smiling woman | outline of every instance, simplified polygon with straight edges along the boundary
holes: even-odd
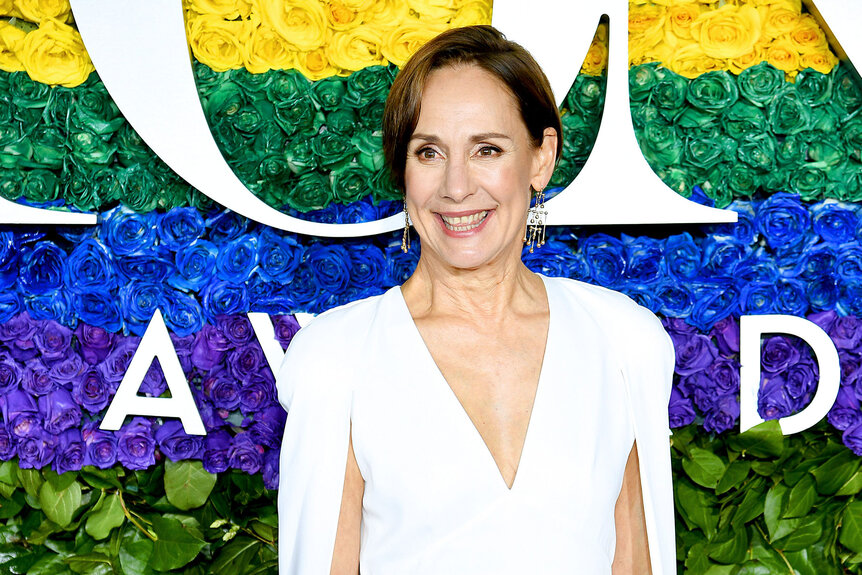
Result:
[[[561,124],[547,80],[530,55],[489,26],[477,26],[445,32],[418,51],[396,78],[384,114],[384,148],[396,185],[405,191],[405,209],[423,243],[416,271],[402,286],[324,314],[300,332],[291,344],[278,378],[280,400],[289,411],[282,448],[279,505],[281,573],[300,574],[578,573],[605,574],[675,573],[674,530],[667,411],[674,357],[672,345],[654,315],[621,294],[570,280],[549,278],[529,272],[521,260],[532,193],[546,187],[561,149]]]

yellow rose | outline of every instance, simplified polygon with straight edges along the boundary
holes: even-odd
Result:
[[[828,50],[828,42],[824,32],[811,15],[806,14],[800,20],[797,26],[788,34],[788,38],[795,48],[801,55]]]
[[[321,47],[315,50],[303,52],[296,54],[296,69],[300,71],[304,76],[310,80],[315,81],[338,74],[340,71],[330,63],[326,55],[325,48]]]
[[[765,52],[765,45],[758,43],[751,52],[740,57],[729,59],[727,62],[729,71],[737,76],[744,70],[757,64],[766,59]]]
[[[491,24],[491,7],[490,3],[484,0],[472,0],[463,4],[458,10],[450,23],[452,27],[460,27],[483,24]]]
[[[728,69],[725,60],[714,58],[706,54],[701,45],[692,43],[674,52],[665,63],[668,68],[678,74],[691,79],[708,72]]]
[[[188,21],[187,34],[192,51],[196,59],[218,72],[239,68],[243,66],[245,44],[250,36],[252,25],[245,20],[227,21],[217,15],[198,15]]]
[[[777,39],[769,44],[765,53],[766,60],[770,65],[787,73],[795,72],[799,70],[800,66],[800,57],[793,44],[788,39]]]
[[[660,6],[644,5],[642,6],[630,6],[629,13],[629,46],[630,52],[645,53],[662,41],[664,24],[666,16],[666,9]]]
[[[600,22],[596,30],[594,37],[594,39],[604,43],[606,46],[609,40],[609,36],[608,25],[604,22]]]
[[[741,56],[750,53],[761,34],[761,20],[757,9],[750,5],[736,6],[727,4],[717,9],[701,14],[691,27],[692,37],[698,41],[704,53],[712,58],[727,59]]]
[[[325,9],[328,25],[332,30],[341,31],[352,29],[362,24],[363,20],[363,15],[353,10],[339,0],[331,0],[325,4]]]
[[[13,0],[0,0],[0,16],[8,16],[21,17],[21,13],[18,13],[14,6]]]
[[[372,22],[382,30],[390,30],[401,25],[402,22],[410,18],[409,9],[403,0],[380,0],[369,13],[369,21]]]
[[[356,12],[365,12],[371,10],[378,4],[382,3],[383,0],[341,0],[348,8]],[[403,4],[403,0],[399,0],[402,2]]]
[[[0,22],[0,69],[9,72],[22,71],[25,69],[17,54],[26,36],[25,32],[12,25],[7,22]]]
[[[408,20],[390,32],[384,40],[381,50],[385,58],[398,66],[402,66],[416,50],[444,30],[446,28],[415,20]]]
[[[382,41],[380,32],[373,27],[365,25],[345,32],[334,32],[326,47],[326,54],[329,60],[334,66],[346,70],[355,71],[370,66],[386,64],[381,52],[381,45]]]
[[[273,28],[300,51],[312,52],[325,44],[328,29],[326,14],[322,4],[317,0],[255,0],[255,8],[263,23]]]
[[[295,67],[295,52],[290,44],[272,28],[264,25],[252,27],[250,36],[243,46],[243,55],[244,67],[251,73],[263,73],[271,69],[289,69]]]
[[[47,19],[42,21],[39,27],[26,35],[17,54],[29,76],[32,80],[45,84],[55,84],[73,88],[85,81],[94,68],[77,30],[57,20]]]
[[[801,69],[811,68],[821,73],[826,74],[830,73],[834,67],[838,64],[838,58],[829,49],[818,52],[814,52],[802,55],[800,65]]]
[[[184,4],[186,8],[200,14],[207,14],[218,15],[228,20],[245,19],[249,17],[252,9],[251,0],[185,0]]]
[[[695,3],[695,0],[652,0],[653,4],[669,7],[688,5]]]
[[[767,41],[774,39],[790,32],[798,26],[801,14],[783,7],[779,8],[770,8],[766,14],[763,24],[763,34]]]
[[[608,59],[608,47],[603,43],[594,39],[588,51],[584,62],[581,69],[581,73],[591,76],[599,76],[607,69]]]
[[[678,39],[692,39],[691,27],[695,20],[700,16],[704,8],[700,5],[692,3],[688,3],[670,6],[667,11],[667,18],[664,26],[665,34],[665,41],[669,43],[667,36],[668,32]]]
[[[14,6],[21,15],[22,18],[31,22],[38,23],[46,19],[54,19],[66,22],[69,17],[71,9],[68,0],[14,0]]]

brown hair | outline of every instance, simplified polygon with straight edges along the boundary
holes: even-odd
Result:
[[[513,96],[534,146],[542,145],[544,129],[551,126],[558,134],[556,156],[558,160],[562,150],[562,132],[559,114],[551,88],[544,73],[528,51],[518,44],[508,40],[496,29],[486,24],[449,30],[440,34],[420,48],[403,67],[395,79],[387,99],[383,116],[383,147],[386,161],[395,184],[400,190],[404,191],[404,175],[408,145],[419,119],[422,93],[428,78],[434,70],[449,66],[476,65],[502,82]]]

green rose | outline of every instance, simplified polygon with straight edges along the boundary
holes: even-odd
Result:
[[[733,105],[725,112],[723,120],[726,133],[731,137],[737,140],[743,140],[747,137],[764,133],[767,129],[767,122],[766,117],[763,111],[753,105],[746,102],[739,101]]]
[[[685,169],[672,166],[665,166],[658,169],[656,173],[665,184],[677,193],[686,198],[690,197],[694,186],[697,183],[693,177],[692,173]]]
[[[698,169],[707,170],[722,162],[728,161],[732,161],[736,154],[737,146],[737,142],[731,138],[726,136],[712,138],[689,138],[685,145],[684,158],[684,162]]]
[[[118,181],[121,195],[119,199],[132,210],[143,213],[149,212],[156,208],[159,202],[159,191],[161,187],[148,168],[142,165],[136,165],[129,168],[122,170],[118,176]]]
[[[273,104],[276,108],[283,107],[289,107],[299,101],[304,101],[310,99],[310,94],[311,82],[296,70],[280,70],[270,72],[266,75],[272,75],[271,81],[267,86],[265,90],[266,94],[266,99]]]
[[[774,193],[780,191],[786,191],[788,187],[788,181],[791,171],[778,169],[771,172],[766,173],[759,176],[761,187],[769,193]]]
[[[809,166],[816,167],[827,171],[838,166],[846,161],[849,155],[842,141],[838,135],[833,133],[823,133],[813,132],[808,147]]]
[[[777,144],[776,151],[776,159],[779,166],[798,166],[805,162],[807,158],[807,144],[801,134],[797,135],[791,135],[784,138]]]
[[[245,186],[254,193],[257,193],[263,183],[263,179],[259,175],[259,160],[253,155],[243,155],[232,160],[229,164],[232,170]]]
[[[862,105],[862,91],[851,72],[847,66],[841,66],[835,77],[834,84],[834,102],[840,109],[848,115],[853,115]]]
[[[702,187],[707,196],[713,200],[716,208],[722,209],[728,206],[733,200],[733,196],[727,184],[727,180],[731,171],[731,165],[728,163],[719,163],[706,172]]]
[[[284,153],[271,152],[260,159],[258,167],[258,172],[263,181],[275,184],[283,184],[291,178],[292,172]]]
[[[795,85],[799,96],[808,106],[818,106],[826,103],[832,98],[833,83],[831,74],[823,74],[815,70],[808,68],[798,73],[795,80]]]
[[[287,189],[285,186],[268,182],[265,182],[258,190],[254,191],[255,195],[269,206],[281,210],[287,203]]]
[[[354,131],[358,119],[353,109],[347,107],[343,107],[327,113],[326,118],[326,125],[328,130],[334,133],[346,135],[352,135]]]
[[[62,168],[63,160],[67,151],[65,133],[58,128],[46,126],[37,126],[30,132],[30,136],[33,147],[33,161],[39,166],[48,168],[57,169]]]
[[[238,85],[232,82],[227,81],[218,85],[210,92],[202,102],[203,107],[211,124],[220,122],[225,117],[230,116],[236,113],[245,105],[247,100],[243,91]]]
[[[322,112],[318,113],[315,109],[311,101],[310,97],[293,102],[295,103],[287,105],[275,105],[275,121],[285,132],[288,138],[298,135],[305,137],[316,134],[325,120],[325,116]]]
[[[569,185],[573,180],[582,167],[571,160],[565,153],[560,159],[557,164],[549,182],[549,187],[564,187]]]
[[[359,200],[370,193],[369,182],[373,176],[372,172],[357,164],[352,163],[331,172],[330,177],[331,188],[335,195],[336,201],[343,204],[349,204]]]
[[[564,106],[574,113],[581,112],[589,118],[599,118],[603,110],[605,97],[605,89],[606,79],[600,76],[596,77],[588,76],[582,74],[577,76],[564,102]]]
[[[686,96],[688,90],[689,80],[669,70],[664,70],[662,78],[656,84],[653,88],[651,94],[651,101],[658,109],[660,114],[669,121],[673,121],[682,111],[685,106]]]
[[[76,96],[76,91],[81,89],[71,89],[63,87],[54,87],[50,92],[42,114],[44,121],[50,125],[63,129],[67,127],[69,122],[70,110],[73,107]]]
[[[789,85],[776,94],[768,108],[768,116],[773,133],[781,135],[797,134],[808,129],[810,119],[808,106],[799,97],[793,85]]]
[[[656,120],[647,124],[641,134],[640,146],[645,158],[654,167],[671,165],[679,163],[682,155],[683,143],[675,126],[660,120]]]
[[[22,185],[23,195],[30,201],[37,203],[43,203],[55,200],[59,197],[59,180],[53,172],[45,169],[33,169],[24,172],[24,179]]]
[[[233,114],[227,117],[226,120],[233,124],[234,128],[238,131],[245,134],[255,134],[268,124],[275,124],[272,120],[274,114],[272,105],[263,100],[258,100],[242,106]]]
[[[326,111],[332,111],[344,105],[343,100],[347,91],[345,79],[337,76],[323,79],[312,84],[311,91],[311,95],[315,104]]]
[[[740,144],[737,153],[738,159],[759,172],[768,172],[774,169],[775,165],[776,147],[776,143],[774,137],[768,133],[764,133],[759,135],[751,135],[746,137]]]
[[[659,80],[659,74],[657,70],[659,65],[658,61],[631,67],[629,73],[629,94],[632,102],[641,102],[647,100],[650,95],[652,89]]]
[[[8,169],[19,167],[29,164],[29,160],[33,154],[33,147],[28,137],[22,135],[17,121],[8,123],[0,124],[0,164],[3,168]]]
[[[283,153],[286,147],[287,139],[282,129],[274,121],[266,121],[261,124],[254,137],[253,148],[256,154]]]
[[[324,131],[312,139],[312,149],[317,156],[320,168],[324,170],[333,170],[338,169],[351,161],[355,153],[355,149],[351,143],[350,139],[340,135]]]
[[[74,131],[69,133],[68,139],[72,152],[73,157],[82,163],[91,164],[107,165],[111,163],[117,150],[117,145],[109,140],[107,141],[99,136],[87,131]]]
[[[734,77],[724,71],[712,71],[701,75],[692,80],[689,84],[686,98],[692,105],[707,112],[715,113],[728,108],[739,99],[739,91]]]
[[[658,120],[661,116],[660,116],[658,108],[650,104],[643,104],[641,105],[633,105],[631,108],[631,112],[633,124],[636,130],[642,130],[647,123]]]
[[[370,171],[374,172],[383,169],[385,163],[382,145],[382,133],[378,130],[376,131],[364,130],[358,132],[351,137],[351,142],[358,152],[357,162]]]
[[[324,209],[335,199],[327,177],[316,171],[303,174],[294,185],[287,193],[286,199],[289,206],[298,211],[304,213],[314,210]]]
[[[563,155],[574,163],[583,165],[586,161],[595,143],[598,130],[598,125],[588,121],[581,114],[564,113],[561,118],[562,127],[564,136],[563,147]]]
[[[390,172],[384,168],[376,171],[368,184],[371,190],[372,198],[373,202],[378,205],[384,201],[399,201],[403,199],[403,194],[395,187]]]
[[[19,108],[36,109],[41,113],[48,101],[52,90],[50,86],[31,80],[25,72],[13,72],[10,76],[9,93],[13,104]]]
[[[862,160],[862,117],[857,115],[845,123],[840,133],[842,138],[846,145],[848,150],[848,154],[858,161]]]
[[[79,166],[75,163],[71,162],[63,183],[63,195],[67,202],[79,209],[85,211],[92,211],[99,210],[103,204],[105,199],[115,196],[117,192],[111,189],[112,184],[116,185],[115,173],[112,169],[103,167],[90,170],[86,167]],[[100,194],[103,184],[107,184],[106,195],[104,199]]]
[[[839,200],[851,202],[858,202],[862,201],[862,165],[852,162],[847,165],[840,175],[840,177],[836,183],[830,190],[831,194],[835,196]]]
[[[355,108],[360,108],[373,101],[385,101],[392,84],[395,73],[395,67],[377,66],[370,66],[354,72],[347,77],[346,93],[343,99],[343,104]]]
[[[0,171],[0,196],[6,199],[13,201],[17,200],[22,197],[24,193],[23,186],[23,178],[22,171],[17,169],[5,169]]]
[[[371,130],[377,130],[382,129],[383,115],[385,105],[385,101],[371,101],[357,111],[360,123],[362,126]]]
[[[759,177],[755,170],[743,163],[735,163],[731,169],[727,179],[727,185],[730,191],[737,195],[750,198],[757,190],[759,186]]]
[[[246,68],[237,68],[239,69],[228,70],[225,74],[229,75],[230,80],[240,86],[247,96],[257,99],[261,97],[265,97],[266,90],[273,80],[274,76],[270,73],[257,74],[249,72]]]
[[[763,107],[769,104],[775,95],[785,84],[784,73],[764,61],[741,72],[737,81],[741,96],[756,106]]]
[[[700,134],[713,136],[717,134],[720,129],[719,119],[715,114],[692,107],[688,106],[683,111],[676,119],[675,124],[683,129],[695,131]]]
[[[117,152],[116,156],[122,166],[129,166],[141,163],[148,163],[156,156],[131,126],[130,124],[124,123],[116,133],[113,139],[117,146]]]
[[[196,85],[202,101],[205,100],[205,96],[220,84],[228,79],[228,74],[216,72],[206,65],[198,61],[193,59],[193,71]]]
[[[298,137],[286,145],[285,155],[288,166],[293,173],[299,175],[313,170],[317,168],[317,157],[312,149],[311,140],[304,137]]]
[[[215,124],[210,126],[211,131],[215,140],[223,154],[230,160],[244,155],[252,138],[238,131],[233,123],[227,119],[223,119]]]
[[[99,136],[110,135],[117,131],[124,122],[119,110],[102,83],[98,83],[84,90],[78,89],[74,90],[74,98],[69,108],[71,124],[80,130],[87,130]]]
[[[798,168],[790,175],[788,183],[790,191],[799,195],[802,200],[807,201],[811,201],[818,200],[824,197],[827,191],[831,186],[825,171],[811,165],[807,165]]]
[[[810,129],[826,132],[839,132],[841,129],[838,115],[834,110],[832,106],[819,106],[810,109]]]

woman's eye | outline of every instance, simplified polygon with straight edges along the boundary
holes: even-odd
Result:
[[[428,160],[436,158],[436,151],[430,148],[423,148],[417,151],[417,156],[421,159],[428,159]]]
[[[494,146],[483,146],[479,149],[478,154],[480,156],[491,156],[495,155],[500,152],[500,149]]]

